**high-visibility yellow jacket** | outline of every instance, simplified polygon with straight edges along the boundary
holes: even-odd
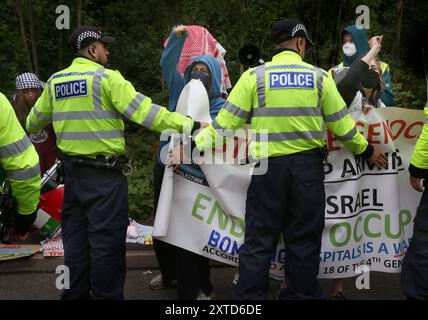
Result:
[[[428,102],[424,109],[425,119],[425,123],[422,130],[421,134],[417,142],[413,152],[409,169],[411,176],[419,178],[428,178]]]
[[[249,147],[251,154],[254,158],[265,158],[267,145],[267,157],[272,157],[286,155],[323,147],[325,143],[323,139],[323,120],[337,138],[343,142],[348,148],[357,154],[361,154],[366,150],[368,143],[355,127],[355,123],[349,115],[345,103],[338,92],[334,82],[327,72],[302,61],[301,57],[296,52],[287,50],[275,55],[272,60],[264,65],[247,70],[241,77],[231,92],[227,101],[213,123],[196,136],[196,145],[200,152],[212,147],[218,139],[218,135],[221,129],[235,130],[243,126],[247,119],[251,118],[251,126],[255,131],[256,140],[263,136],[262,130],[268,130],[267,137],[269,142],[259,141],[251,142]]]
[[[5,96],[0,93],[0,165],[6,176],[9,179],[13,195],[17,200],[17,206],[18,213],[25,215],[33,213],[36,210],[40,195],[41,181],[39,165],[39,157],[34,147],[21,126],[11,105]]]
[[[125,115],[128,119],[145,127],[159,132],[170,129],[180,132],[191,129],[195,121],[176,113],[171,113],[165,108],[152,103],[151,99],[136,91],[130,82],[124,79],[120,72],[106,69],[102,65],[82,57],[74,59],[70,67],[54,74],[50,77],[42,94],[28,116],[26,125],[29,132],[36,132],[52,121],[54,130],[56,134],[58,147],[66,154],[93,157],[100,155],[121,155],[125,154],[124,125],[121,115]]]

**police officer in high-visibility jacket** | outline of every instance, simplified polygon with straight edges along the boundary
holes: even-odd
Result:
[[[423,192],[414,221],[413,236],[406,254],[403,260],[401,275],[401,287],[408,299],[428,300],[428,190],[427,186],[428,176],[428,100],[424,108],[425,122],[422,132],[416,144],[411,160],[409,168],[411,185],[416,191]],[[425,69],[427,85],[427,98],[428,96],[428,52],[425,50]]]
[[[325,203],[324,178],[321,150],[325,143],[323,139],[323,119],[328,127],[343,144],[358,155],[371,160],[379,166],[385,166],[388,159],[377,150],[373,148],[357,130],[344,102],[327,72],[302,61],[306,43],[310,42],[304,25],[297,19],[286,19],[273,24],[272,39],[276,45],[277,53],[269,63],[248,70],[242,75],[230,94],[228,100],[212,124],[198,134],[195,140],[198,151],[205,151],[211,148],[218,134],[228,134],[227,129],[234,130],[242,126],[249,117],[256,141],[250,144],[251,155],[255,158],[267,158],[268,168],[264,175],[253,175],[247,194],[244,244],[240,250],[239,279],[232,294],[235,299],[267,299],[268,293],[270,264],[281,232],[283,233],[285,248],[285,271],[288,288],[284,297],[291,299],[316,299],[324,297],[317,280],[322,233],[324,226]],[[267,130],[267,142],[256,140]],[[268,151],[263,153],[264,146]]]
[[[35,220],[37,215],[37,207],[39,200],[41,184],[41,179],[39,165],[39,157],[34,147],[21,126],[11,105],[5,96],[0,93],[0,168],[5,174],[0,183],[3,183],[4,178],[8,178],[12,193],[15,198],[17,203],[14,226],[14,232],[19,236],[18,239],[26,237],[31,226]]]
[[[137,92],[132,85],[119,72],[105,68],[109,55],[107,45],[116,39],[103,35],[97,28],[86,26],[75,29],[70,37],[70,45],[77,56],[69,67],[52,75],[48,81],[45,89],[27,119],[27,130],[34,133],[51,121],[57,137],[57,144],[63,154],[64,164],[65,194],[62,216],[62,232],[65,254],[65,265],[69,268],[70,288],[63,291],[62,299],[122,299],[126,269],[125,244],[128,221],[128,185],[124,174],[128,167],[128,163],[125,157],[124,124],[121,115],[147,128],[158,131],[169,129],[179,131],[197,129],[199,123],[153,103],[149,97]]]

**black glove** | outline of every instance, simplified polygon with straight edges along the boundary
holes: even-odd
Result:
[[[367,159],[371,158],[371,155],[372,157],[374,151],[374,147],[370,144],[368,144],[364,152],[358,155],[365,159]]]
[[[20,214],[16,212],[15,215],[15,224],[14,231],[19,235],[23,235],[28,232],[30,228],[36,219],[37,215],[37,210],[32,213],[27,215]]]
[[[195,131],[200,129],[201,127],[201,123],[197,121],[194,121],[194,124],[191,131],[191,135],[193,135]]]

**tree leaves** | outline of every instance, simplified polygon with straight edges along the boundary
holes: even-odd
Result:
[[[274,52],[270,40],[270,27],[274,21],[287,17],[297,17],[304,21],[312,38],[317,40],[316,55],[308,54],[305,60],[312,64],[314,58],[318,66],[328,70],[341,57],[340,46],[340,34],[343,27],[354,22],[357,17],[355,9],[359,4],[367,5],[370,10],[370,26],[369,35],[384,34],[384,41],[380,57],[390,65],[397,106],[420,108],[424,105],[426,91],[420,56],[422,31],[426,30],[428,5],[427,0],[411,0],[405,2],[400,44],[400,56],[395,60],[391,55],[396,33],[397,0],[380,0],[320,1],[319,10],[317,0],[218,0],[214,1],[200,0],[130,0],[124,1],[102,0],[32,0],[35,39],[38,50],[38,62],[41,80],[47,80],[51,74],[68,65],[74,57],[68,46],[68,38],[72,30],[56,30],[55,25],[56,16],[55,9],[59,4],[68,5],[71,11],[71,27],[76,27],[80,15],[82,25],[95,25],[105,33],[117,37],[117,43],[110,46],[110,67],[119,70],[139,91],[153,98],[154,103],[166,105],[168,101],[168,91],[163,83],[159,62],[163,49],[162,44],[169,34],[172,27],[177,24],[198,24],[206,27],[228,52],[225,57],[232,83],[236,83],[240,75],[240,66],[236,56],[242,44],[251,43],[261,48],[263,60],[269,61]],[[141,218],[151,212],[153,205],[151,186],[152,172],[157,135],[140,129],[139,125],[126,123],[127,151],[135,161],[134,175],[129,178],[130,185],[129,194],[131,215]],[[0,91],[12,97],[14,93],[14,80],[17,75],[28,70],[28,56],[23,47],[13,0],[3,0],[0,10]],[[23,20],[29,37],[29,11],[23,9]],[[339,22],[337,19],[341,3],[343,6]],[[21,0],[22,4],[28,5],[28,0]],[[79,14],[78,5],[81,1],[81,10]]]

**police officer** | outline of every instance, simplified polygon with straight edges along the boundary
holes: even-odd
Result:
[[[276,55],[266,64],[247,70],[241,77],[230,94],[228,100],[212,124],[198,134],[195,141],[199,151],[210,150],[218,134],[227,134],[226,129],[234,130],[243,126],[249,116],[256,138],[250,145],[251,156],[259,159],[267,157],[268,168],[264,175],[253,175],[247,194],[244,243],[240,251],[239,279],[233,293],[234,299],[267,299],[268,295],[270,261],[274,253],[281,231],[284,238],[286,279],[288,286],[285,297],[289,299],[315,299],[323,297],[317,278],[325,209],[324,175],[320,149],[324,147],[323,133],[323,119],[327,126],[350,150],[380,166],[387,165],[387,159],[378,150],[373,148],[357,130],[333,81],[327,72],[302,61],[304,56],[306,43],[311,43],[304,25],[297,19],[286,19],[273,24],[272,39],[276,46]],[[263,130],[267,130],[267,142],[260,141]]]
[[[114,42],[114,38],[103,35],[97,28],[86,26],[77,28],[71,35],[69,42],[77,56],[69,67],[52,75],[48,81],[45,89],[27,119],[27,128],[29,132],[36,132],[52,120],[57,139],[57,144],[64,156],[65,195],[62,216],[62,231],[65,253],[65,264],[70,270],[70,288],[63,291],[62,299],[123,299],[123,291],[125,276],[125,245],[128,220],[128,187],[126,178],[122,172],[128,166],[125,157],[124,124],[121,115],[147,128],[158,131],[169,129],[179,131],[196,129],[200,125],[191,119],[175,113],[171,113],[167,109],[153,103],[149,97],[137,92],[132,85],[119,72],[105,68],[109,57],[107,44]]]
[[[22,240],[26,238],[29,229],[35,220],[37,215],[37,207],[40,193],[41,181],[38,156],[32,144],[20,124],[11,105],[5,96],[0,93],[0,171],[2,171],[0,182],[3,183],[4,178],[8,178],[13,195],[16,199],[17,205],[14,220],[14,232],[18,235],[18,239]]]

